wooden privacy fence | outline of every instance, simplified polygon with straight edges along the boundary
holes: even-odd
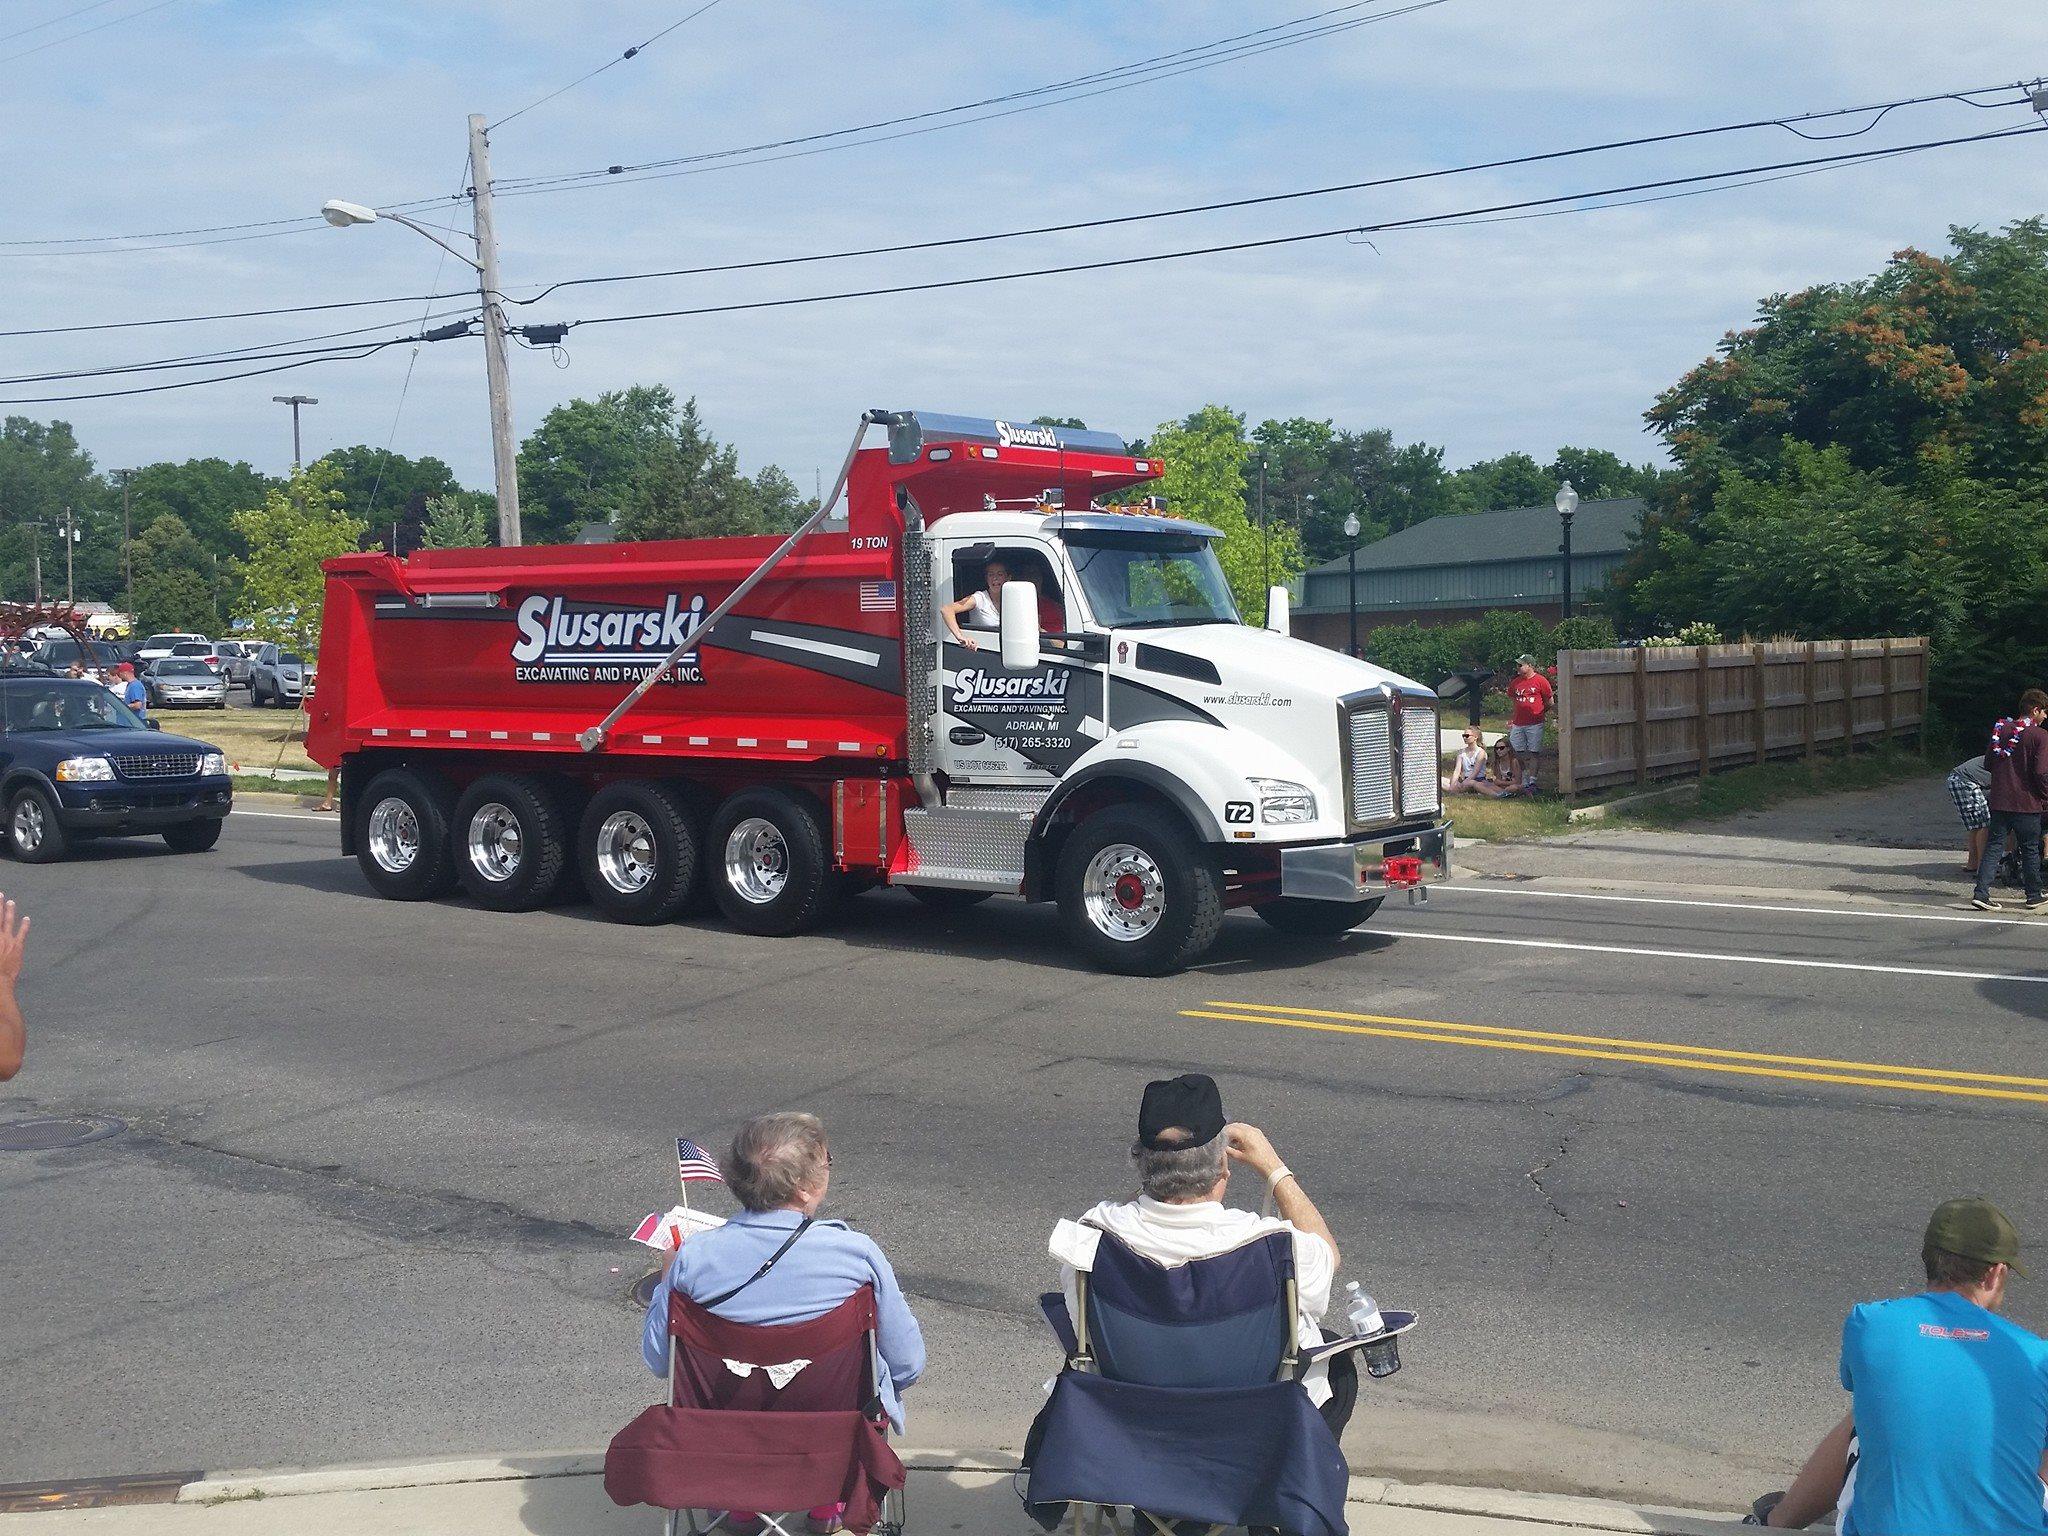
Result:
[[[1792,642],[1562,651],[1558,656],[1556,715],[1559,792],[1568,795],[1618,784],[1697,776],[1740,765],[1847,750],[1857,744],[1916,737],[1928,711],[1928,640],[1918,638]]]

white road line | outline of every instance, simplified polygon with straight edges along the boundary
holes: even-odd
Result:
[[[1541,939],[1517,939],[1375,926],[1370,932],[1393,934],[1399,938],[1655,958],[1713,961],[1770,966],[1977,981],[2000,981],[2048,985],[2048,969],[2038,974],[1999,973],[1716,952],[1605,945]]]
[[[1654,897],[1541,889],[1503,888],[1462,883],[1433,886],[1432,896],[1470,894],[1519,898],[1558,899],[1656,905],[1749,912],[1760,912],[2013,926],[2027,925],[2029,918],[1884,910],[1844,909],[1798,905]]]

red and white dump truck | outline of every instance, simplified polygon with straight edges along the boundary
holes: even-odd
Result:
[[[1164,467],[1106,433],[918,413],[869,411],[818,515],[790,537],[358,554],[331,560],[308,752],[342,774],[342,844],[381,896],[420,900],[459,886],[483,906],[534,909],[575,878],[608,917],[652,924],[713,902],[735,926],[763,936],[804,932],[851,892],[891,884],[936,907],[961,907],[997,893],[1057,903],[1073,944],[1104,969],[1162,975],[1192,963],[1212,944],[1226,908],[1247,906],[1285,933],[1333,935],[1364,921],[1390,892],[1415,900],[1449,871],[1451,836],[1440,810],[1437,699],[1421,685],[1287,635],[1283,590],[1270,630],[1241,624],[1212,547],[1217,531],[1179,518],[1104,508],[1099,498],[1154,480]],[[943,608],[990,585],[992,564],[1008,575],[999,599],[955,615],[967,645],[953,639]],[[887,428],[887,446],[862,446],[873,427]]]

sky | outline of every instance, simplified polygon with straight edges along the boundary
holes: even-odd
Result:
[[[470,111],[489,116],[504,292],[519,300],[563,279],[957,237],[1424,171],[1635,136],[1977,88],[2048,74],[2048,7],[1998,0],[1449,0],[1245,57],[1092,95],[843,149],[518,196],[520,179],[704,154],[1000,96],[1307,17],[1333,0],[868,0],[725,0],[551,101],[545,96],[687,16],[699,0],[0,0],[0,330],[439,293],[459,313],[468,270],[404,227],[304,225],[110,243],[83,239],[312,216],[329,197],[380,207],[459,191]],[[1950,225],[1992,227],[2048,210],[2048,135],[1942,149],[1760,185],[1599,211],[1332,239],[936,292],[572,329],[560,351],[513,349],[510,386],[519,434],[567,399],[652,382],[689,396],[749,469],[778,462],[806,488],[837,465],[861,409],[878,405],[1016,418],[1053,413],[1133,437],[1212,401],[1259,418],[1305,416],[1443,446],[1450,464],[1568,444],[1659,460],[1641,413],[1766,295],[1870,273],[1902,246],[1941,250]],[[2018,126],[2032,114],[1945,102],[1895,111],[1858,139],[1815,145],[1779,127],[1252,208],[944,250],[561,290],[512,310],[516,321],[566,321],[919,282],[1269,238]],[[481,344],[461,339],[236,381],[124,398],[0,404],[0,413],[69,421],[102,467],[211,455],[288,468],[291,422],[273,394],[306,393],[306,454],[360,442],[444,459],[467,485],[489,487],[491,467]],[[371,336],[411,335],[426,305],[407,304],[201,325],[0,339],[0,377],[101,368],[376,326]],[[189,378],[165,372],[0,387],[0,402]],[[466,200],[419,211],[465,247]],[[1404,9],[1407,0],[1327,16],[1324,27]],[[1869,114],[1812,126],[1818,134],[1864,128]]]

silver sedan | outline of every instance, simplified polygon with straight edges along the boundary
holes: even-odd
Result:
[[[167,657],[148,664],[142,674],[149,705],[156,708],[193,707],[226,708],[227,683],[224,677],[208,668],[203,662],[188,658]]]

